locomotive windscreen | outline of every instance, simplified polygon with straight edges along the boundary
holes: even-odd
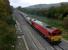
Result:
[[[47,28],[53,28],[50,26],[44,26]]]
[[[61,33],[61,31],[60,30],[56,30],[52,33],[54,37],[54,35],[60,35]]]

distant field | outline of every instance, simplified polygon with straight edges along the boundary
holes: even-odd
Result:
[[[61,30],[62,30],[63,35],[62,33],[62,35],[64,39],[68,40],[68,29],[64,29],[62,21],[54,19],[51,19],[41,16],[40,17],[35,15],[28,15],[32,18],[35,18],[48,24],[52,26],[57,27]]]

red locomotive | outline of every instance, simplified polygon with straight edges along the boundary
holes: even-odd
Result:
[[[56,42],[61,42],[61,36],[62,38],[61,34],[61,31],[58,29],[54,27],[52,27],[38,20],[32,19],[30,17],[26,17],[26,20],[34,27],[44,35],[44,37],[46,37],[49,41],[53,43]]]

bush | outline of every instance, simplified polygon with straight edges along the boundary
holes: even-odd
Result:
[[[63,22],[64,28],[68,29],[68,16],[64,18]]]
[[[10,27],[9,23],[8,25],[6,21],[4,21],[0,20],[0,50],[11,50],[11,46],[14,45],[15,45],[16,37],[16,32],[15,25],[13,26],[12,24]]]
[[[14,22],[12,15],[11,17],[12,13],[12,9],[11,9],[9,0],[0,0],[0,50],[12,50],[12,46],[15,45],[16,38],[16,34],[15,21]]]

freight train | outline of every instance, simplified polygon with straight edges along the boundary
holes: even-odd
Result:
[[[40,21],[35,19],[31,19],[31,18],[27,16],[28,17],[24,17],[27,22],[40,32],[41,32],[42,35],[44,35],[44,37],[48,39],[48,41],[54,44],[54,43],[58,43],[58,45],[61,41],[62,36],[61,35],[61,30],[59,30],[59,29],[46,24],[47,23],[44,23]]]

